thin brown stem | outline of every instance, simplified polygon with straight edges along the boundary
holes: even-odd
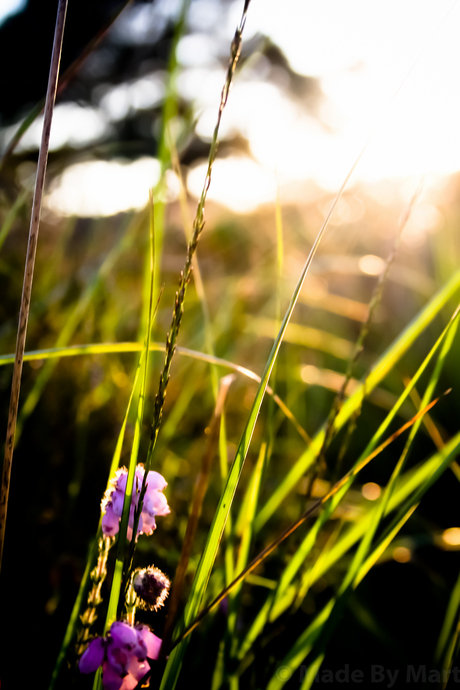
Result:
[[[18,327],[15,359],[11,392],[0,499],[0,569],[2,557],[5,533],[8,501],[14,444],[24,354],[36,252],[38,237],[41,206],[48,155],[51,126],[55,100],[67,6],[67,0],[59,0],[48,85],[46,98],[43,129],[38,161],[36,180],[29,232],[29,237]]]

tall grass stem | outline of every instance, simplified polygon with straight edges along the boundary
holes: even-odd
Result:
[[[67,6],[67,0],[59,0],[46,98],[43,129],[38,161],[34,195],[29,232],[29,237],[17,335],[16,351],[9,410],[0,500],[0,569],[2,560],[6,525],[7,510],[18,408],[24,354],[32,287],[39,228],[41,207],[47,163],[51,128],[59,70]]]

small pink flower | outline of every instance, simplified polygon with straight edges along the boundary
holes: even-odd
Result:
[[[105,690],[133,690],[150,669],[147,659],[157,659],[159,655],[162,641],[144,625],[137,625],[133,627],[127,623],[118,621],[113,623],[107,637],[94,639],[88,646],[79,661],[79,668],[82,673],[90,673],[96,671],[98,667],[102,665],[102,682]]]
[[[166,498],[162,492],[167,485],[165,479],[158,472],[150,471],[147,476],[147,485],[137,530],[138,535],[142,533],[151,535],[156,527],[155,516],[163,516],[169,514],[170,510]],[[104,535],[112,537],[118,533],[123,507],[128,471],[123,467],[118,470],[103,498],[101,508],[103,512],[102,529]],[[139,502],[139,497],[145,473],[143,465],[138,465],[136,469],[129,518],[127,536],[131,541],[134,524],[134,514]]]

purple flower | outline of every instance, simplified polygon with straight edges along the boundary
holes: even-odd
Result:
[[[79,668],[82,673],[90,673],[96,671],[98,667],[102,665],[102,682],[105,690],[133,690],[151,668],[146,658],[157,659],[159,655],[162,641],[145,626],[139,624],[133,627],[127,623],[118,621],[113,623],[107,637],[94,639],[88,646],[79,661]]]
[[[143,533],[150,535],[156,527],[155,518],[156,514],[162,516],[169,514],[170,510],[166,498],[162,492],[167,485],[165,479],[158,473],[150,470],[147,477],[147,486],[142,509],[139,519],[137,534]],[[101,508],[104,514],[102,521],[102,531],[105,536],[115,536],[119,530],[119,525],[122,514],[128,471],[124,466],[117,471],[115,477],[110,481],[110,485],[103,498]],[[139,502],[139,497],[145,473],[144,467],[139,464],[136,468],[129,518],[129,522],[127,534],[129,540],[131,540],[134,523],[134,514]]]

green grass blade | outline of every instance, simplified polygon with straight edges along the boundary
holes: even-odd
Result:
[[[374,505],[369,510],[358,522],[353,524],[343,533],[330,550],[322,552],[314,564],[314,568],[307,571],[304,577],[311,584],[320,578],[366,534],[375,518],[378,507]],[[406,472],[397,482],[393,493],[386,508],[386,514],[395,509],[423,484],[436,471],[436,458]],[[281,580],[285,586],[284,592],[279,592],[277,602],[271,613],[271,619],[273,619],[294,602],[297,592],[296,588],[286,589],[286,587],[302,564],[300,555],[294,554],[294,568],[287,567]],[[312,549],[312,543],[307,535],[298,551],[303,555],[302,549]],[[348,489],[351,481],[350,479],[336,495],[338,503]],[[315,525],[312,529],[316,532]],[[320,514],[318,520],[322,519]]]
[[[191,633],[203,619],[210,612],[244,579],[289,536],[297,529],[319,508],[344,486],[350,479],[360,472],[363,468],[415,422],[418,417],[424,414],[436,404],[436,399],[395,432],[372,453],[345,475],[320,499],[307,508],[297,521],[284,530],[280,535],[259,553],[243,571],[207,606],[196,617],[178,638],[176,644],[178,644],[191,634]]]
[[[327,218],[316,238],[298,281],[277,337],[273,345],[243,433],[236,454],[224,491],[220,499],[208,536],[202,557],[195,578],[181,625],[182,630],[194,619],[197,614],[206,589],[225,525],[246,457],[271,373],[285,333],[313,258],[316,252],[333,209],[332,208]],[[186,639],[174,649],[169,660],[162,683],[161,690],[172,689],[176,684],[187,642]]]
[[[302,566],[306,558],[313,548],[320,530],[330,517],[344,497],[348,491],[352,483],[351,478],[326,504],[313,525],[310,529],[283,572],[278,584],[277,590],[275,594],[273,607],[270,613],[270,621],[274,621],[292,602],[293,593],[287,599],[285,596],[287,590],[295,576]]]
[[[69,646],[75,635],[75,631],[78,624],[80,611],[82,607],[84,594],[87,588],[89,582],[89,578],[97,552],[97,547],[101,533],[102,517],[101,515],[93,543],[93,547],[90,551],[84,573],[66,631],[61,649],[59,653],[53,673],[50,685],[49,690],[53,690],[63,664]],[[119,465],[125,432],[130,410],[136,388],[143,359],[142,355],[137,367],[131,392],[128,402],[122,426],[119,433],[108,476],[106,489],[108,489],[110,479],[114,474]]]
[[[354,467],[358,467],[369,455],[374,449],[402,405],[422,375],[443,342],[444,343],[421,406],[421,410],[426,406],[439,376],[441,368],[446,356],[450,349],[457,325],[458,309],[453,316],[410,382],[403,392],[358,459]],[[311,551],[315,543],[318,532],[333,511],[344,497],[354,480],[350,479],[344,487],[332,497],[299,547],[287,566],[280,580],[277,592],[275,596],[275,604],[269,620],[273,620],[285,609],[289,602],[284,597],[285,591]],[[402,468],[402,461],[397,467],[391,478],[386,494],[387,498],[382,500],[374,510],[373,517],[357,555],[356,568],[358,568],[368,546],[386,509],[392,490]],[[422,421],[421,416],[413,425],[403,456],[406,457],[408,449]],[[318,567],[324,554],[319,556],[315,567]]]
[[[140,440],[141,431],[144,413],[148,370],[150,335],[153,316],[154,261],[154,236],[153,213],[153,203],[151,199],[150,246],[150,286],[149,315],[142,357],[145,362],[140,374],[140,387],[136,419],[134,429],[134,436],[131,451],[122,514],[119,531],[117,553],[104,632],[106,634],[111,624],[116,620],[124,573],[128,523],[133,493],[133,489],[138,491],[140,487],[134,487]],[[132,537],[132,546],[136,544],[138,518],[134,523]],[[131,561],[133,552],[131,550]]]
[[[344,404],[334,423],[334,429],[339,430],[349,419],[359,406],[364,392],[364,385],[367,393],[375,388],[391,370],[416,339],[460,288],[460,271],[457,271],[450,280],[430,301],[412,321],[390,347],[386,351],[372,369],[366,380]],[[309,447],[302,455],[270,497],[256,518],[256,531],[260,530],[286,498],[289,493],[312,464],[323,443],[325,428],[324,426],[314,438]]]
[[[453,649],[458,634],[455,626],[455,622],[459,615],[460,607],[460,574],[452,591],[436,648],[434,657],[434,661],[437,666],[442,666],[442,668],[448,668],[450,664],[449,654],[449,650]]]
[[[421,468],[431,468],[425,474],[425,479],[418,488],[402,507],[386,532],[360,569],[356,574],[353,584],[354,588],[359,584],[394,537],[413,512],[426,492],[447,468],[457,454],[460,443],[460,432],[441,450],[423,464]],[[341,603],[345,603],[345,593],[351,591],[349,582],[346,589],[342,588],[338,598],[331,599],[323,610],[300,637],[280,664],[286,666],[292,674],[300,665],[308,654],[312,651],[313,647],[332,615],[337,602],[341,597]],[[318,653],[313,665],[315,673],[308,674],[308,681],[304,681],[302,688],[306,690],[311,687],[324,654],[323,645]],[[274,675],[268,685],[266,690],[278,690],[284,686],[285,681]]]
[[[244,498],[236,528],[236,530],[241,536],[234,576],[238,575],[247,565],[253,534],[253,521],[257,506],[259,492],[263,469],[266,462],[268,449],[266,443],[263,443]],[[229,613],[227,623],[227,631],[230,638],[231,654],[235,653],[238,640],[236,633],[237,612],[239,607],[242,582],[234,588],[229,596]]]
[[[142,344],[134,342],[118,343],[86,344],[25,352],[24,361],[44,360],[75,356],[107,354],[142,352]],[[217,366],[234,371],[260,384],[261,378],[255,372],[227,360],[191,349],[177,346],[175,351],[179,354],[208,363],[212,366]],[[267,386],[267,393],[273,397],[274,401],[294,426],[306,443],[310,442],[309,436],[292,413],[288,407],[278,395],[274,394],[271,388]],[[4,366],[14,362],[14,354],[0,355],[0,366]],[[165,352],[165,344],[156,342],[150,342],[149,351]]]
[[[459,626],[456,622],[460,614],[460,575],[452,591],[435,651],[434,660],[435,665],[443,671],[451,669],[455,649],[457,645],[459,633]]]
[[[368,572],[410,517],[416,508],[414,505],[397,523],[391,530],[385,539],[383,539],[379,545],[371,555],[366,563],[368,570],[362,574],[362,578]],[[309,690],[315,679],[325,657],[325,643],[329,637],[323,643],[313,659],[310,663],[304,677],[301,690]],[[328,619],[323,622],[321,630],[315,627],[313,644],[328,625],[332,629],[331,621],[335,622],[339,616],[340,603],[345,604],[343,594],[341,602],[335,598],[330,601],[334,603],[334,609],[328,608]],[[313,641],[309,639],[306,646],[311,650]]]
[[[270,592],[268,595],[266,600],[254,620],[243,640],[237,653],[237,658],[242,660],[249,651],[252,645],[262,631],[268,619],[269,614],[273,604],[274,592]]]
[[[160,174],[159,179],[153,190],[155,235],[154,240],[154,252],[155,264],[153,293],[157,295],[161,278],[161,266],[163,251],[164,225],[166,203],[165,199],[167,191],[166,174],[171,165],[171,153],[167,135],[170,129],[170,124],[177,115],[178,110],[176,82],[177,74],[177,46],[184,31],[190,0],[183,0],[174,29],[166,74],[166,94],[162,109],[160,124],[161,128],[156,156],[160,164]],[[140,334],[145,333],[149,316],[148,307],[148,297],[150,289],[150,273],[149,262],[146,260],[143,285],[143,303],[144,307],[140,324]]]

